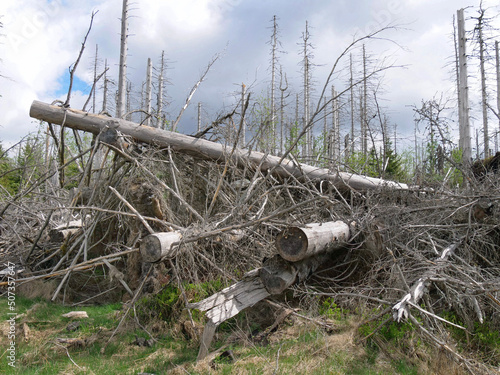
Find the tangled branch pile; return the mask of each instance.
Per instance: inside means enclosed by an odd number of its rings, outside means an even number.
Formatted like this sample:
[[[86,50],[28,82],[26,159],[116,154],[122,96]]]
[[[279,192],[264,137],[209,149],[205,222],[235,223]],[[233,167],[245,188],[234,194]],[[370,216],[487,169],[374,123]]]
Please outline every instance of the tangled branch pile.
[[[185,284],[222,278],[226,286],[238,281],[244,273],[261,266],[263,261],[276,253],[274,243],[277,235],[291,226],[338,221],[356,224],[348,244],[330,254],[321,267],[305,281],[292,286],[293,295],[304,301],[306,296],[328,296],[347,309],[369,312],[366,320],[381,322],[376,331],[391,321],[410,320],[425,340],[443,350],[472,373],[487,373],[500,364],[500,352],[483,352],[484,358],[473,354],[473,344],[462,348],[450,328],[464,333],[472,344],[479,326],[496,333],[500,328],[500,216],[498,179],[493,176],[480,184],[471,182],[466,189],[402,190],[386,187],[363,191],[344,185],[341,190],[333,183],[295,177],[278,177],[249,163],[237,165],[229,158],[219,163],[185,155],[170,148],[147,146],[125,149],[103,142],[100,138],[77,158],[82,170],[73,177],[74,188],[60,187],[53,177],[57,171],[53,170],[28,183],[14,195],[2,194],[0,209],[0,247],[3,261],[17,264],[19,288],[35,284],[39,294],[50,292],[49,298],[66,303],[86,303],[134,298],[143,293],[156,293],[170,283],[176,283],[181,290]],[[147,235],[159,232],[180,232],[179,241],[175,242],[172,255],[155,264],[144,262],[139,251],[140,244]]]

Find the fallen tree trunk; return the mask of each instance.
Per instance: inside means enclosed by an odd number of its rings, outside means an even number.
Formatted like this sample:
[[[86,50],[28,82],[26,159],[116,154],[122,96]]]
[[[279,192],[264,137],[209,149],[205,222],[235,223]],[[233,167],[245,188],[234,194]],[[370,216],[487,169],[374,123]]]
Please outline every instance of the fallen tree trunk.
[[[50,123],[62,125],[75,129],[90,132],[96,135],[109,129],[117,130],[124,135],[132,137],[137,141],[164,147],[169,146],[176,151],[212,161],[224,161],[229,159],[238,166],[244,166],[249,164],[264,171],[271,171],[276,175],[284,177],[292,176],[301,180],[328,180],[339,188],[348,186],[354,189],[363,190],[387,187],[400,190],[407,190],[409,186],[405,184],[343,172],[331,172],[327,169],[319,168],[303,164],[298,164],[290,160],[258,152],[253,152],[243,149],[236,149],[232,153],[230,148],[224,145],[206,140],[142,125],[125,120],[92,114],[78,110],[51,105],[34,100],[30,109],[30,116]]]
[[[341,247],[346,244],[350,236],[350,230],[349,225],[342,221],[319,223],[307,224],[304,228],[296,227],[290,227],[281,232],[277,237],[276,242],[276,247],[280,255],[286,260],[296,262],[311,256],[327,250],[331,250]]]

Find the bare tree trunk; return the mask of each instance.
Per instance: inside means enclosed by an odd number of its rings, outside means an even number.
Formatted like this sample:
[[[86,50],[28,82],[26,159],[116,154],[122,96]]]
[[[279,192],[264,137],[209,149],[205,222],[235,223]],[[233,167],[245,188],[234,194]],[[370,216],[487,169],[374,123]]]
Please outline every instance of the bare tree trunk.
[[[94,85],[95,85],[97,81],[97,77],[98,59],[98,46],[96,43],[96,49],[94,61]],[[96,89],[95,87],[92,93],[92,98],[93,102],[92,107],[92,112],[95,113],[96,111]]]
[[[495,143],[496,150],[494,151],[498,151],[498,133],[500,130],[500,59],[499,46],[499,42],[495,40],[495,48],[496,66],[496,70],[497,92],[497,115],[499,122],[499,129],[496,133],[496,138],[495,136],[496,144]]]
[[[273,24],[272,28],[273,30],[271,38],[271,84],[270,101],[271,99],[270,108],[270,123],[271,129],[270,134],[271,138],[271,147],[270,149],[272,154],[275,154],[276,146],[276,138],[277,134],[276,130],[275,111],[275,75],[277,56],[276,54],[277,50],[277,36],[278,32],[276,20],[276,14],[273,17]]]
[[[484,147],[484,157],[486,158],[490,156],[489,143],[488,115],[488,108],[486,86],[485,58],[485,43],[483,35],[483,25],[484,11],[481,7],[480,11],[480,15],[478,18],[478,23],[477,27],[478,31],[478,36],[480,59],[481,90],[481,101],[482,109],[483,125]]]
[[[354,86],[353,67],[353,63],[352,52],[350,55],[350,84],[349,82],[350,88],[350,99],[351,121],[351,156],[355,155],[354,154],[355,149],[354,142],[355,138],[354,129],[355,128],[354,123]]]
[[[345,245],[350,237],[350,230],[349,225],[342,221],[319,223],[308,224],[304,227],[288,227],[277,236],[276,243],[276,248],[283,259],[294,262],[298,261],[325,251],[339,248]]]
[[[131,98],[132,84],[131,82],[127,82],[126,87],[126,107],[125,112],[121,116],[126,115],[126,118],[129,122],[131,119],[131,113],[130,115],[131,109]]]
[[[329,151],[328,153],[330,143],[329,140],[330,136],[329,138],[328,123],[328,112],[327,99],[325,95],[323,102],[324,111],[323,126],[323,145],[322,156],[326,158],[329,158]]]
[[[151,123],[151,111],[152,89],[152,63],[151,58],[148,58],[147,63],[146,81],[145,94],[145,106],[146,116],[147,116],[144,124],[149,127]]]
[[[462,151],[462,163],[466,164],[470,164],[472,159],[471,150],[471,142],[469,110],[468,87],[467,66],[466,43],[464,13],[464,9],[457,10],[458,40],[458,53],[459,75],[459,125],[461,130],[459,146]]]
[[[175,245],[181,240],[182,236],[179,232],[161,232],[151,234],[142,239],[140,250],[143,261],[152,263],[158,261],[163,258],[174,258],[177,253],[178,246]]]
[[[293,144],[296,140],[295,141],[295,136],[296,136],[292,130],[292,129],[297,130],[300,123],[299,114],[299,95],[297,92],[296,96],[295,111],[295,122],[294,126],[290,128],[290,143]],[[299,147],[297,145],[297,149],[300,153]]]
[[[284,77],[285,85],[283,88],[283,78],[282,69],[280,65],[280,87],[279,85],[280,93],[280,155],[282,155],[284,151],[285,130],[284,113],[285,102],[284,101],[285,97],[285,93],[288,88],[288,84],[286,76],[286,72]]]
[[[365,44],[362,45],[363,71],[363,86],[362,99],[361,118],[362,140],[362,144],[363,153],[366,157],[368,153],[367,141],[368,139],[368,123],[367,116],[368,118],[367,109],[367,66],[366,55]]]
[[[162,128],[162,119],[163,103],[163,99],[164,77],[164,70],[165,66],[164,55],[164,51],[162,51],[161,59],[160,64],[160,69],[158,77],[158,81],[157,104],[157,112],[156,127],[158,128]]]
[[[319,168],[304,164],[298,165],[291,160],[258,152],[253,152],[243,149],[234,149],[230,153],[225,145],[198,138],[145,126],[140,126],[136,123],[109,117],[95,115],[69,108],[64,108],[34,101],[30,110],[30,116],[54,124],[60,124],[64,123],[66,127],[90,132],[97,135],[106,128],[114,129],[138,141],[163,146],[169,146],[176,151],[193,155],[208,160],[219,161],[229,159],[237,165],[243,167],[249,164],[255,168],[259,168],[267,173],[272,173],[283,178],[294,177],[300,180],[308,179],[315,180],[325,180],[329,181],[340,189],[350,188],[363,190],[370,189],[378,189],[384,187],[407,190],[409,186],[405,184],[343,172],[330,173],[327,169]]]
[[[197,132],[198,134],[201,130],[201,117],[202,103],[200,102],[198,102],[198,111],[197,128]]]
[[[104,86],[103,89],[103,95],[102,112],[107,112],[107,102],[108,88],[107,69],[107,58],[105,61]]]
[[[309,55],[308,51],[309,41],[308,22],[306,21],[305,31],[302,38],[303,40],[303,53],[304,57],[303,62],[303,94],[304,100],[303,104],[304,108],[304,112],[303,127],[309,126],[309,105],[310,89],[309,78],[310,72],[309,59]],[[312,126],[307,129],[306,133],[306,137],[304,157],[307,159],[312,157],[312,133],[313,131]]]
[[[341,157],[340,130],[339,113],[338,94],[334,86],[332,85],[332,129],[332,139],[331,143],[332,153],[332,159],[333,163],[338,165],[340,161]]]
[[[121,34],[120,55],[119,70],[118,93],[116,115],[117,118],[121,118],[125,114],[126,78],[127,59],[128,19],[128,0],[123,0],[122,10],[121,27]]]
[[[241,119],[240,119],[242,126],[240,137],[240,147],[245,147],[246,141],[246,131],[245,112],[245,103],[246,87],[244,83],[242,83],[241,100]]]
[[[479,131],[480,130],[476,129],[476,160],[479,160],[480,159],[479,146]]]

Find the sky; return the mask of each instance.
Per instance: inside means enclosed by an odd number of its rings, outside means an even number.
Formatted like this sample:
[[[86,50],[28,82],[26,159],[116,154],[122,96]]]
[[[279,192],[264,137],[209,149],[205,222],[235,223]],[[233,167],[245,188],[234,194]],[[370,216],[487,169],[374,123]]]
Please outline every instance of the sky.
[[[203,103],[203,126],[234,106],[242,83],[249,87],[255,99],[267,95],[270,79],[271,20],[276,14],[279,31],[279,59],[290,85],[289,111],[294,113],[295,95],[301,91],[300,44],[307,20],[313,52],[313,100],[317,97],[332,66],[345,48],[356,38],[389,25],[398,25],[398,29],[390,29],[380,35],[384,40],[366,41],[366,51],[374,67],[382,61],[394,67],[383,72],[378,98],[391,124],[396,124],[400,143],[411,145],[414,129],[414,107],[434,97],[454,98],[452,20],[458,9],[466,7],[466,29],[472,29],[479,0],[250,0],[134,0],[130,5],[128,60],[128,78],[137,92],[145,79],[147,59],[152,58],[154,67],[158,68],[160,56],[164,50],[168,65],[166,93],[169,104],[166,110],[170,118],[175,119],[191,89],[199,79],[211,59],[218,54],[219,58],[209,71],[179,123],[179,131],[190,135],[196,130],[197,102]],[[109,66],[108,76],[117,81],[122,0],[1,0],[0,7],[2,27],[0,42],[0,139],[4,146],[13,144],[29,133],[37,130],[37,121],[29,117],[29,109],[33,99],[49,103],[57,99],[65,99],[68,86],[69,68],[76,59],[89,26],[92,12],[96,12],[83,56],[75,74],[75,83],[70,107],[81,109],[92,86],[94,57],[98,45],[99,71],[103,70],[105,58]],[[332,82],[339,91],[347,86],[348,57],[341,60]],[[496,15],[500,10],[497,0],[483,0],[483,6]],[[360,50],[353,50],[354,60],[359,62]],[[99,88],[97,96],[99,112],[102,92]],[[453,135],[457,125],[451,120],[450,124]],[[343,133],[347,132],[347,125],[343,124]]]

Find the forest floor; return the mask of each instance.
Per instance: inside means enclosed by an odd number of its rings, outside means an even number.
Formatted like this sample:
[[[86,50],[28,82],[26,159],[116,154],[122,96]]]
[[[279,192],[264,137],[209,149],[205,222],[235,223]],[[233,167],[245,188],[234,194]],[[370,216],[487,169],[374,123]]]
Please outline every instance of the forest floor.
[[[460,368],[442,354],[422,344],[413,333],[410,325],[390,325],[382,331],[375,332],[373,323],[364,323],[360,314],[352,314],[332,305],[322,307],[316,317],[302,311],[291,315],[281,323],[275,331],[268,332],[258,340],[254,340],[251,334],[259,329],[248,326],[244,318],[237,316],[219,327],[210,356],[197,363],[196,359],[200,343],[189,330],[187,320],[179,319],[174,322],[167,322],[153,319],[142,329],[131,318],[113,335],[125,309],[125,304],[119,303],[96,306],[65,306],[38,298],[28,298],[16,296],[17,319],[15,345],[16,349],[14,367],[10,366],[7,358],[9,323],[5,319],[0,327],[2,341],[0,368],[1,374],[222,374],[462,374]],[[89,318],[75,319],[61,317],[66,313],[74,310],[87,312]],[[7,300],[0,300],[0,311],[7,311]],[[203,328],[201,323],[195,323],[197,329]],[[152,335],[156,341],[148,341]]]

